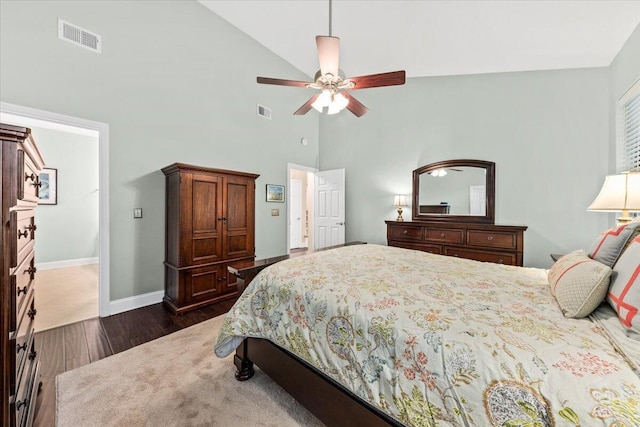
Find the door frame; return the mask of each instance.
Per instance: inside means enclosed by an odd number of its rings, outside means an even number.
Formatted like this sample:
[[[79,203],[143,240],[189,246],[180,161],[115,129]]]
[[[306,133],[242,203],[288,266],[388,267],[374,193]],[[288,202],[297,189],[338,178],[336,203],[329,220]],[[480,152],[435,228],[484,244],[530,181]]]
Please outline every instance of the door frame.
[[[109,128],[108,124],[33,108],[8,103],[0,101],[0,112],[29,119],[50,122],[65,126],[87,129],[98,133],[99,153],[99,261],[99,317],[105,317],[110,315],[109,232]]]
[[[308,172],[315,174],[319,169],[311,167],[292,163],[287,163],[287,185],[290,186],[291,176],[291,169],[296,170]],[[286,191],[286,201],[287,205],[286,214],[287,231],[286,235],[287,249],[287,254],[290,254],[291,249],[290,244],[290,219],[291,215],[290,208],[291,205],[290,200],[290,191]],[[309,215],[313,215],[315,212],[315,205],[313,208]]]

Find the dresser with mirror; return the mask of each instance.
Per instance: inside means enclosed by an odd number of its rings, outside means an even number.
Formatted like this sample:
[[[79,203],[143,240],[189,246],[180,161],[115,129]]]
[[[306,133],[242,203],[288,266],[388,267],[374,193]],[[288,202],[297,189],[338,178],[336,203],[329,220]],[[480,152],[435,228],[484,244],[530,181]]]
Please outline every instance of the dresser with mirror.
[[[459,159],[432,163],[413,170],[412,221],[387,221],[387,242],[389,246],[408,248],[443,255],[518,266],[523,266],[524,244],[524,236],[527,226],[519,225],[495,225],[495,163],[481,160]]]

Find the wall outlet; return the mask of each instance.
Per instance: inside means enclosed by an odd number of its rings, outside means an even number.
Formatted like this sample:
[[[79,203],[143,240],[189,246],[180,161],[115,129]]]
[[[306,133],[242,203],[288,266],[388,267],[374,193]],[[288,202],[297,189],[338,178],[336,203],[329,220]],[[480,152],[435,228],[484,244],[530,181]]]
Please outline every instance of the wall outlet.
[[[271,216],[279,216],[279,209],[271,209]]]
[[[141,218],[143,217],[142,212],[142,208],[134,208],[134,218]]]

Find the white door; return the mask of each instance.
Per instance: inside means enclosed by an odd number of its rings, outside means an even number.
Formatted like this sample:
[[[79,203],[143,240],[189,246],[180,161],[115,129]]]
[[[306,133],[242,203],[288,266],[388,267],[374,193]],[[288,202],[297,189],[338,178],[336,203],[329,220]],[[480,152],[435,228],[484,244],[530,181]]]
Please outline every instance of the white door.
[[[318,249],[345,243],[345,169],[337,169],[326,171],[316,172],[315,177],[314,230],[314,248]]]
[[[486,193],[484,184],[479,186],[469,186],[470,196],[470,215],[478,216],[482,216],[486,215]]]
[[[290,229],[289,233],[290,239],[290,248],[293,249],[302,247],[301,238],[302,220],[301,216],[302,196],[302,181],[291,178],[290,183],[289,197],[290,207],[289,219],[290,217]]]

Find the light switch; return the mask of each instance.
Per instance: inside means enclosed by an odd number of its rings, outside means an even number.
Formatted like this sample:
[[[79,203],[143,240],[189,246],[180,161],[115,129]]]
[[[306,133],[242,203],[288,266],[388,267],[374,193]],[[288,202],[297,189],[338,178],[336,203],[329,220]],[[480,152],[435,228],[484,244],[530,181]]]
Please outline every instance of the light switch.
[[[279,216],[279,209],[271,209],[271,216]]]
[[[142,212],[142,208],[134,208],[134,218],[141,218],[143,217]]]

